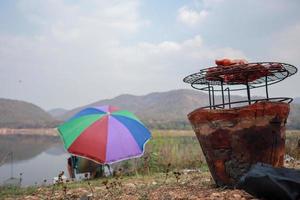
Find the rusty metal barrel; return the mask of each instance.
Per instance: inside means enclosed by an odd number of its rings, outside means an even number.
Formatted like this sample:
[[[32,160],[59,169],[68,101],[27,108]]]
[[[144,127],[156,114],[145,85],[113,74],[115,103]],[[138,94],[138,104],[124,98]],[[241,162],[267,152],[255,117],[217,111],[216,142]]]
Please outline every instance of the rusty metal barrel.
[[[265,101],[248,106],[237,108],[217,110],[203,109],[198,109],[189,114],[188,117],[196,134],[213,178],[218,186],[234,186],[242,175],[248,171],[251,165],[260,162],[270,164],[277,167],[282,167],[283,163],[285,148],[285,125],[289,112],[289,104],[282,102],[271,102]]]

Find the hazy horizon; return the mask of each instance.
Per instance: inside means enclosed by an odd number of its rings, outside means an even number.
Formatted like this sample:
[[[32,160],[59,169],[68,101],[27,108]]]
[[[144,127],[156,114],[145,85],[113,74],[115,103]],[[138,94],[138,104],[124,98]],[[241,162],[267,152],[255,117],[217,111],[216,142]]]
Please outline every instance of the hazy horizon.
[[[123,95],[143,96],[155,93],[162,93],[174,91],[183,90],[188,90],[192,91],[206,93],[208,96],[208,93],[204,91],[200,90],[196,90],[191,88],[180,88],[178,89],[169,90],[163,91],[155,91],[143,94],[133,94],[127,93],[119,94],[110,98],[95,99],[95,100],[88,102],[84,102],[83,104],[79,105],[75,105],[72,107],[62,107],[45,108],[37,104],[35,104],[43,109],[48,112],[49,111],[56,109],[72,110],[73,109],[91,104],[96,103],[94,102],[105,100],[110,100]],[[232,91],[231,94],[231,96],[237,95],[238,96],[247,97],[246,90],[241,92],[236,92]],[[256,95],[256,93],[251,93],[252,98],[255,97],[263,97],[266,95],[264,94],[260,95]],[[221,96],[221,93],[217,93],[216,91],[215,95],[217,96]],[[27,101],[20,99],[10,99],[12,100]],[[300,100],[300,96],[296,96],[292,98],[299,98]],[[9,99],[10,98],[6,98],[0,97],[1,100],[1,98],[5,99]],[[260,88],[260,90],[265,90],[264,88]],[[34,103],[32,102],[26,101],[29,103]],[[225,93],[226,99],[227,97]],[[276,96],[271,96],[274,97]],[[277,97],[279,97],[278,95]]]

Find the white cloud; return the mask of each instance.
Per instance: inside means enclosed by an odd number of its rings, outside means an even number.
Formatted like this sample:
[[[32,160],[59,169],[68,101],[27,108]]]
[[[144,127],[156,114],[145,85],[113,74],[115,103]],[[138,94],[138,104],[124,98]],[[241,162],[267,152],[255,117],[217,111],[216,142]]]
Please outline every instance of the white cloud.
[[[205,20],[209,13],[207,10],[202,10],[198,12],[192,9],[187,7],[188,6],[182,6],[178,11],[178,18],[177,16],[178,21],[179,21],[189,26],[194,26],[199,24]]]
[[[194,0],[192,6],[185,5],[180,8],[179,7],[177,18],[178,21],[188,26],[193,27],[194,27],[204,22],[209,16],[215,7],[221,4],[224,0]]]
[[[271,56],[277,59],[288,62],[292,62],[299,65],[300,63],[300,59],[299,55],[300,49],[300,22],[299,24],[295,24],[275,34],[271,37],[271,44],[269,56],[271,57]]]
[[[199,0],[201,1],[197,0],[198,2],[202,2],[204,7],[207,8],[212,8],[221,3],[225,1],[223,0]]]
[[[144,25],[144,21],[139,14],[139,5],[137,0],[127,1],[93,1],[93,6],[88,7],[87,1],[81,1],[80,6],[66,3],[57,0],[41,1],[21,1],[19,7],[27,18],[39,27],[39,31],[31,36],[8,36],[0,35],[0,79],[7,84],[0,84],[0,97],[14,98],[26,100],[48,108],[61,106],[68,108],[84,104],[104,98],[109,98],[124,93],[141,94],[151,92],[185,87],[182,78],[192,72],[213,63],[211,61],[219,57],[227,57],[242,58],[246,56],[241,51],[227,47],[211,47],[199,36],[181,41],[164,41],[156,43],[144,42],[129,45],[126,41],[127,37],[137,34]],[[17,82],[22,79],[22,83]]]
[[[266,47],[267,54],[266,57],[267,60],[282,62],[291,64],[295,66],[299,69],[300,65],[300,58],[299,54],[300,50],[300,37],[299,39],[300,31],[300,23],[290,26],[270,36],[269,46]],[[298,73],[291,77],[283,81],[279,84],[273,86],[274,95],[280,96],[284,96],[299,97],[300,93],[299,87],[300,73]]]
[[[121,1],[116,0],[110,1],[80,1],[76,4],[69,3],[59,0],[46,0],[42,1],[34,0],[21,0],[18,6],[26,18],[39,26],[41,34],[45,34],[58,39],[72,38],[76,40],[80,37],[92,37],[93,40],[103,39],[107,41],[107,38],[114,39],[120,36],[125,36],[136,32],[143,23],[139,18],[138,10],[139,4],[139,0]]]

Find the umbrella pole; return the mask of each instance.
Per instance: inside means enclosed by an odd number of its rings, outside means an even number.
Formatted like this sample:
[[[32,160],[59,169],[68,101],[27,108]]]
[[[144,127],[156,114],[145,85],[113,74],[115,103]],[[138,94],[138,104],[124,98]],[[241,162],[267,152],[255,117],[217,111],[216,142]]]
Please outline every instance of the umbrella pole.
[[[111,177],[112,175],[111,169],[110,165],[106,164],[107,167],[109,171],[110,175]]]

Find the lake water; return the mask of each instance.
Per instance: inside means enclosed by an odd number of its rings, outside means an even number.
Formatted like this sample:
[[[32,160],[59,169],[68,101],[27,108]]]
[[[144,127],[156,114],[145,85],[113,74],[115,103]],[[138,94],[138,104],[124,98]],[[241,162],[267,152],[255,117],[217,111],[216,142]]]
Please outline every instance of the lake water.
[[[13,168],[13,177],[18,178],[20,177],[20,173],[22,173],[22,180],[21,182],[22,186],[39,185],[44,184],[44,180],[46,180],[46,184],[49,184],[53,182],[53,177],[57,177],[58,174],[62,171],[66,172],[66,176],[68,176],[67,171],[67,159],[69,155],[64,149],[58,137],[48,136],[0,136],[0,165],[0,185],[3,185],[4,181],[11,178],[11,172],[12,166]],[[11,155],[5,157],[9,152],[13,152],[13,166],[11,164]]]

